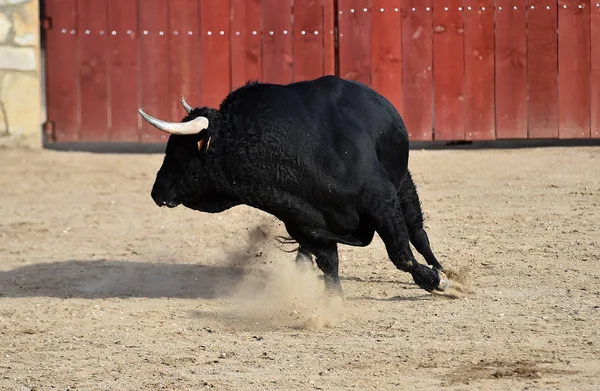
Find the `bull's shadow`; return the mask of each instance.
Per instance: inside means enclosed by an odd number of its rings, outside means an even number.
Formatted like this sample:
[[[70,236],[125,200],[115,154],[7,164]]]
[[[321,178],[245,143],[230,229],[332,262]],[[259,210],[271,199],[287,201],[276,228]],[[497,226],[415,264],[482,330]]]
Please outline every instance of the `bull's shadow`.
[[[246,272],[243,268],[232,266],[211,266],[195,264],[157,263],[97,260],[86,261],[70,260],[68,261],[30,265],[7,271],[0,272],[0,297],[31,297],[86,298],[90,299],[120,297],[171,298],[196,298],[213,299],[227,296],[243,278]]]

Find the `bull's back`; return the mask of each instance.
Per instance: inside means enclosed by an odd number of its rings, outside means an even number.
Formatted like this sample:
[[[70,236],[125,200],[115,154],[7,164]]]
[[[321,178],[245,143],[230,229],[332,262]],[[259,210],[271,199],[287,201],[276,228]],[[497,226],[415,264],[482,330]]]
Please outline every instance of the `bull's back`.
[[[325,84],[330,83],[337,87],[335,95],[327,102],[319,102],[322,107],[327,107],[327,112],[333,116],[331,133],[332,137],[342,140],[349,140],[358,146],[360,156],[352,156],[350,161],[362,161],[363,165],[368,163],[364,161],[375,158],[388,177],[398,187],[407,169],[409,146],[408,134],[403,121],[397,110],[385,97],[363,84],[358,82],[336,78],[326,77],[319,80]],[[312,110],[319,110],[315,105]],[[370,154],[374,150],[375,157]],[[368,148],[359,148],[362,146],[368,146]]]
[[[241,124],[247,124],[240,131],[247,137],[264,146],[269,146],[279,154],[274,159],[284,158],[288,164],[297,161],[305,177],[318,176],[317,181],[352,180],[348,185],[353,186],[362,178],[372,176],[374,170],[383,169],[395,183],[399,182],[406,169],[408,154],[408,136],[400,115],[389,101],[372,89],[361,83],[332,76],[325,76],[314,80],[298,82],[284,85],[257,83],[247,85],[235,91],[224,101],[220,110],[234,114]]]

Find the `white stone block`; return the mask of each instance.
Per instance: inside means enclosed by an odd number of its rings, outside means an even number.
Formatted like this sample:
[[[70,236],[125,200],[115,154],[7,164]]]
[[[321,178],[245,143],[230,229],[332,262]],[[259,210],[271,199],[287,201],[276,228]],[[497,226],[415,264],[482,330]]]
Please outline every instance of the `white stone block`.
[[[37,71],[37,61],[35,49],[26,47],[23,48],[6,46],[0,46],[0,69],[10,70],[33,71]]]
[[[3,13],[0,10],[0,43],[1,43],[5,42],[8,36],[10,30],[12,26],[10,21],[8,17]]]
[[[3,103],[5,116],[4,123],[8,125],[8,133],[12,135],[24,138],[31,136],[36,137],[41,134],[41,114],[40,110],[41,102],[41,90],[40,81],[36,77],[23,73],[14,72],[6,74],[0,81],[2,84],[0,87],[0,99]]]
[[[31,2],[26,5],[18,9],[13,15],[13,24],[14,36],[13,40],[17,45],[24,46],[35,46],[38,44],[39,28],[39,11],[36,2]]]
[[[32,1],[33,0],[0,0],[0,6],[9,5],[16,5],[21,4]]]

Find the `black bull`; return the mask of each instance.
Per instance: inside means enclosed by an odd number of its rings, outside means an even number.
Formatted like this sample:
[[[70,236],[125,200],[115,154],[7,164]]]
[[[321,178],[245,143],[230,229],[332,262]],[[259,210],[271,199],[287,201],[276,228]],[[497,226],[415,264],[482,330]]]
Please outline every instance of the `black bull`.
[[[230,93],[217,109],[191,107],[182,99],[188,114],[180,124],[158,120],[139,110],[143,117],[157,128],[170,133],[163,164],[158,172],[152,191],[152,197],[157,205],[171,207],[180,205],[203,212],[218,213],[237,205],[245,204],[273,215],[283,222],[289,235],[299,245],[297,261],[311,260],[314,254],[319,269],[324,273],[327,289],[342,294],[338,271],[338,243],[355,246],[368,246],[377,232],[385,244],[390,259],[397,268],[411,274],[415,283],[427,291],[444,290],[447,286],[444,270],[432,252],[423,224],[423,217],[417,192],[408,169],[409,145],[408,135],[401,116],[389,101],[366,85],[332,76],[285,85],[250,83]],[[425,259],[431,268],[417,262],[409,246],[409,241]]]

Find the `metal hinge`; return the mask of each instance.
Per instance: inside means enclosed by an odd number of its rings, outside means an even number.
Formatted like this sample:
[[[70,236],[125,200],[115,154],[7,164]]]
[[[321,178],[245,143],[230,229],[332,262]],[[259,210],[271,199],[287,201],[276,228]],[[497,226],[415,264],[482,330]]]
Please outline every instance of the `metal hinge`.
[[[48,142],[56,142],[55,122],[51,120],[47,120],[43,125],[43,132]]]
[[[51,30],[52,28],[52,18],[48,17],[44,18],[43,17],[40,23],[41,23],[41,28],[45,31]]]

